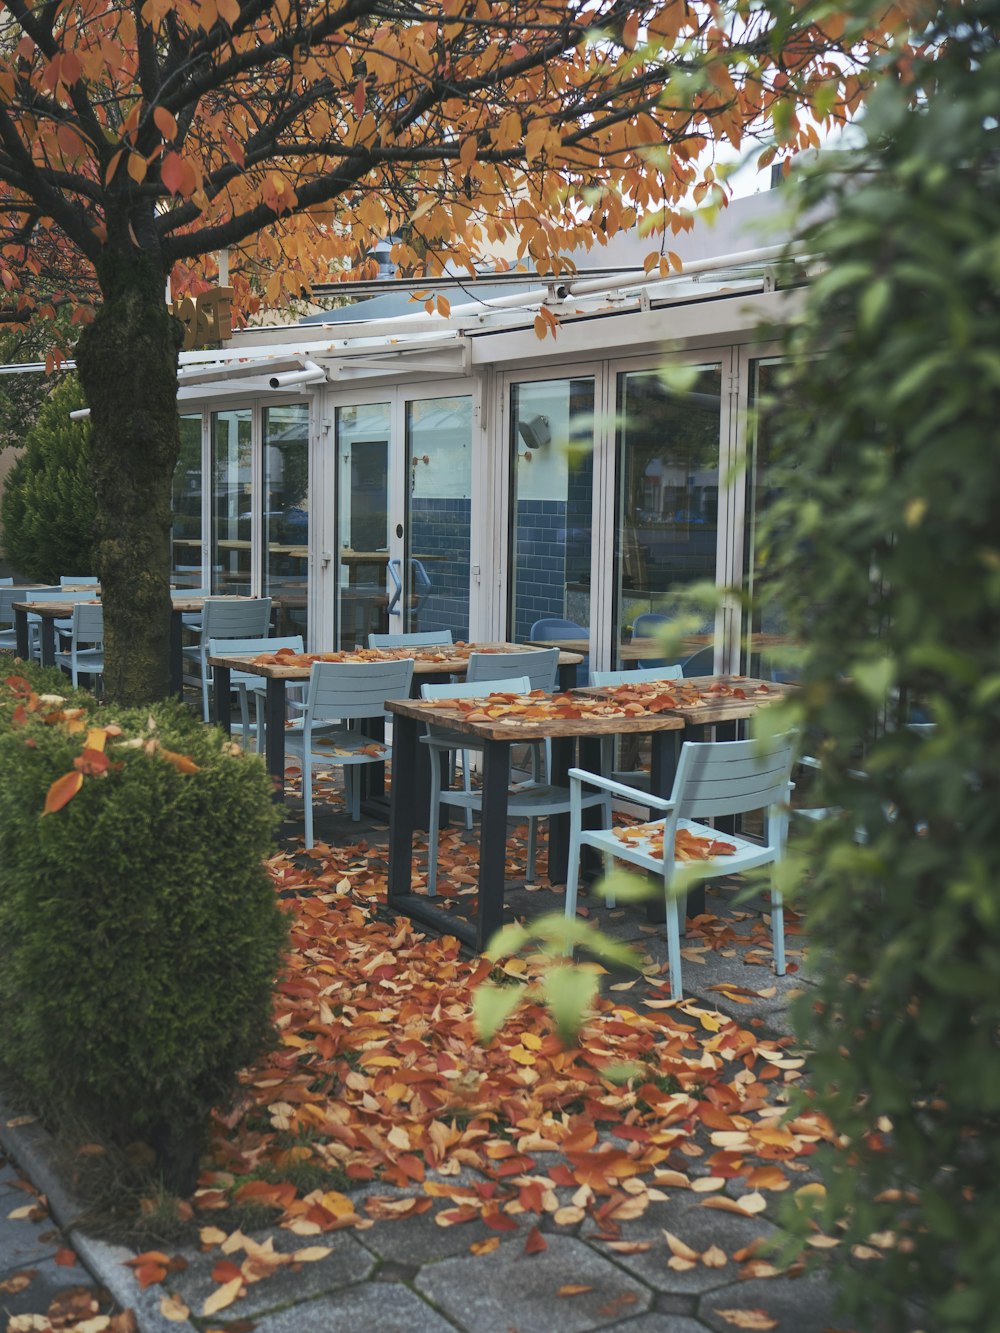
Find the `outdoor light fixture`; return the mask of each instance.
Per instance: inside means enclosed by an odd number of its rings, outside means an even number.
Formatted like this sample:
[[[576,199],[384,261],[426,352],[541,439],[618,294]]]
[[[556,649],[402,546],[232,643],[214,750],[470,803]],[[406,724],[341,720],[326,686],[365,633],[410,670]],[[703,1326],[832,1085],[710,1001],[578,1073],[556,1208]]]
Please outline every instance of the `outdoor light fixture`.
[[[538,449],[550,443],[551,437],[548,417],[539,414],[526,419],[519,420],[518,429],[521,439],[529,450]]]

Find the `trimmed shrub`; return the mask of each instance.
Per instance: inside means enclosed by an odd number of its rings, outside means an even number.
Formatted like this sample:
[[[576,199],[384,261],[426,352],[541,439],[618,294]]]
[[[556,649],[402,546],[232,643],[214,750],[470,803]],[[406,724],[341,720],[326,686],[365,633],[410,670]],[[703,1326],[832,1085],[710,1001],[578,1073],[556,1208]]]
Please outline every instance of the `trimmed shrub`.
[[[809,233],[807,245],[828,260],[789,348],[795,359],[774,424],[782,465],[768,480],[778,494],[771,515],[771,589],[804,647],[802,688],[794,706],[822,761],[812,804],[843,812],[799,836],[813,982],[797,1008],[818,1104],[839,1135],[839,1148],[817,1153],[827,1189],[818,1220],[842,1241],[832,1255],[853,1327],[979,1333],[1000,1329],[1000,845],[997,816],[1000,775],[1000,471],[996,462],[1000,411],[1000,128],[995,117],[1000,74],[1000,2],[969,0],[940,8],[919,59],[887,72],[865,113],[868,147],[804,186],[807,204],[825,201],[830,220]],[[880,1249],[881,1259],[855,1260],[858,1245]]]
[[[0,686],[0,1027],[4,1034],[2,1059],[43,1112],[72,1113],[121,1143],[143,1138],[156,1149],[167,1187],[184,1194],[193,1188],[209,1110],[231,1099],[239,1070],[269,1044],[272,990],[287,929],[264,864],[278,820],[264,763],[240,752],[217,729],[204,727],[177,703],[142,710],[99,709],[81,691],[66,707],[50,696],[54,673],[19,667]],[[80,787],[61,807],[43,814],[59,779]]]
[[[86,405],[76,375],[68,375],[53,389],[23,439],[25,450],[7,476],[0,505],[5,556],[23,576],[52,584],[64,573],[96,574],[94,532],[95,501],[93,481],[90,474],[90,422],[70,420],[69,412]]]

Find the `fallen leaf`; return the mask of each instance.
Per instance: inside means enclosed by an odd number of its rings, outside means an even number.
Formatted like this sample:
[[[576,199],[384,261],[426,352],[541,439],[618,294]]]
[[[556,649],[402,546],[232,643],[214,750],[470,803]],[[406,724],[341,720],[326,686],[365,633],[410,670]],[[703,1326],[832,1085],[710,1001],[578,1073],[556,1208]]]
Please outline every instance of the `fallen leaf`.
[[[547,1242],[545,1238],[537,1228],[533,1226],[529,1232],[524,1247],[524,1253],[531,1255],[539,1253],[547,1249]]]
[[[557,1289],[557,1296],[562,1297],[570,1297],[586,1293],[593,1290],[592,1285],[576,1284],[567,1284]]]
[[[501,1242],[499,1236],[494,1235],[479,1241],[473,1242],[468,1246],[470,1253],[480,1256],[491,1253],[497,1249]]]
[[[171,1322],[186,1322],[190,1314],[189,1308],[180,1298],[173,1295],[166,1295],[161,1299],[159,1309],[164,1318]]]
[[[718,1309],[714,1311],[717,1316],[734,1327],[746,1330],[756,1330],[764,1333],[777,1327],[779,1322],[770,1316],[767,1312],[759,1308],[751,1309]]]
[[[207,1298],[203,1304],[201,1312],[202,1317],[206,1317],[228,1307],[236,1300],[243,1288],[243,1278],[239,1276],[221,1286]]]

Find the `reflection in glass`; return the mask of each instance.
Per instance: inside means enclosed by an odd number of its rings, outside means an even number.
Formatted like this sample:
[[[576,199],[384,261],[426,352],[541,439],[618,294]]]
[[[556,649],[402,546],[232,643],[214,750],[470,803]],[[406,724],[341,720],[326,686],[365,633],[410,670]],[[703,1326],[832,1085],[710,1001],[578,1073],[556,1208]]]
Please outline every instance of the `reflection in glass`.
[[[590,377],[515,384],[511,387],[510,438],[512,485],[511,581],[508,619],[509,633],[516,642],[543,637],[557,637],[556,627],[538,627],[538,622],[548,620],[571,622],[560,637],[587,639],[590,625],[593,470],[594,384]]]
[[[277,634],[282,635],[300,634],[307,639],[307,600],[309,489],[308,406],[304,403],[265,408],[263,415],[264,569],[263,590],[277,610]]]
[[[212,502],[211,587],[214,594],[247,595],[251,592],[250,545],[252,523],[251,458],[252,414],[248,408],[215,413],[212,418],[212,466],[213,488]]]
[[[635,664],[621,660],[621,645],[632,639],[655,639],[658,630],[681,614],[690,622],[692,612],[681,594],[694,583],[715,580],[718,523],[721,366],[714,365],[686,370],[684,387],[671,386],[658,371],[629,372],[618,377],[618,496],[616,542],[616,666]],[[650,656],[639,659],[639,665],[656,665],[666,660],[683,662],[699,654],[685,669],[687,674],[711,674],[715,614],[706,610],[701,623],[692,624],[680,656],[665,659],[651,643]]]
[[[387,564],[389,559],[388,470],[390,427],[390,410],[388,402],[340,407],[336,411],[336,447],[338,488],[339,575],[338,580],[338,647],[342,650],[367,646],[368,633],[388,630]]]
[[[180,452],[172,483],[171,571],[170,582],[176,588],[194,588],[202,586],[201,550],[202,530],[202,483],[201,432],[202,420],[200,415],[189,415],[180,417]]]
[[[773,398],[781,362],[777,357],[752,362],[750,368],[750,427],[746,476],[746,516],[744,546],[744,577],[749,609],[741,652],[741,669],[750,675],[784,680],[795,679],[795,674],[787,640],[787,629],[782,607],[774,600],[769,587],[764,552],[759,541],[761,519],[777,496],[772,479],[773,460],[769,403]]]
[[[454,641],[468,640],[471,543],[471,507],[472,399],[466,395],[408,401],[406,405],[406,434],[410,481],[408,498],[409,582],[403,617],[392,622],[405,631],[451,630]]]

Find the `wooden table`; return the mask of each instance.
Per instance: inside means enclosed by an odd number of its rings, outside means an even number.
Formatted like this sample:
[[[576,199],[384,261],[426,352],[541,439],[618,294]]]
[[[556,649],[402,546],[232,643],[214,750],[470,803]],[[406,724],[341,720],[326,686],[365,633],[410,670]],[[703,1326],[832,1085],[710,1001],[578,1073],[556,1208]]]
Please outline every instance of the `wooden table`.
[[[251,655],[220,655],[207,659],[215,674],[215,720],[228,733],[231,729],[230,698],[230,673],[235,670],[261,676],[266,682],[265,707],[265,729],[267,766],[279,799],[284,797],[285,745],[284,740],[286,684],[309,680],[311,665],[296,666],[255,662]],[[437,652],[448,653],[449,645],[413,647],[414,665],[414,686],[465,674],[468,667],[468,656],[472,651],[504,653],[524,650],[525,645],[508,643],[469,644],[458,656],[437,656]],[[582,658],[577,654],[560,652],[559,660],[560,688],[567,689],[575,684],[576,668]],[[337,654],[336,661],[365,661],[364,655]]]
[[[95,595],[93,586],[81,590],[78,597],[52,601],[21,601],[12,603],[15,625],[17,655],[24,660],[28,660],[30,649],[29,614],[38,615],[40,622],[40,658],[42,666],[55,666],[55,620],[71,618],[74,602],[97,602],[101,599]]]
[[[552,785],[566,786],[575,744],[579,740],[585,763],[598,764],[601,736],[647,732],[653,739],[653,782],[662,783],[660,769],[666,760],[664,737],[683,728],[683,719],[666,713],[570,719],[556,717],[530,722],[504,720],[470,721],[466,714],[415,700],[387,701],[394,718],[393,763],[390,815],[388,902],[391,907],[482,950],[502,923],[510,746],[548,737],[552,742]],[[420,766],[425,760],[419,738],[421,727],[429,722],[476,738],[482,747],[483,762],[478,915],[475,925],[458,920],[411,890],[413,836],[417,826],[417,794],[420,787]],[[569,815],[549,818],[549,881],[565,882],[568,851]]]

